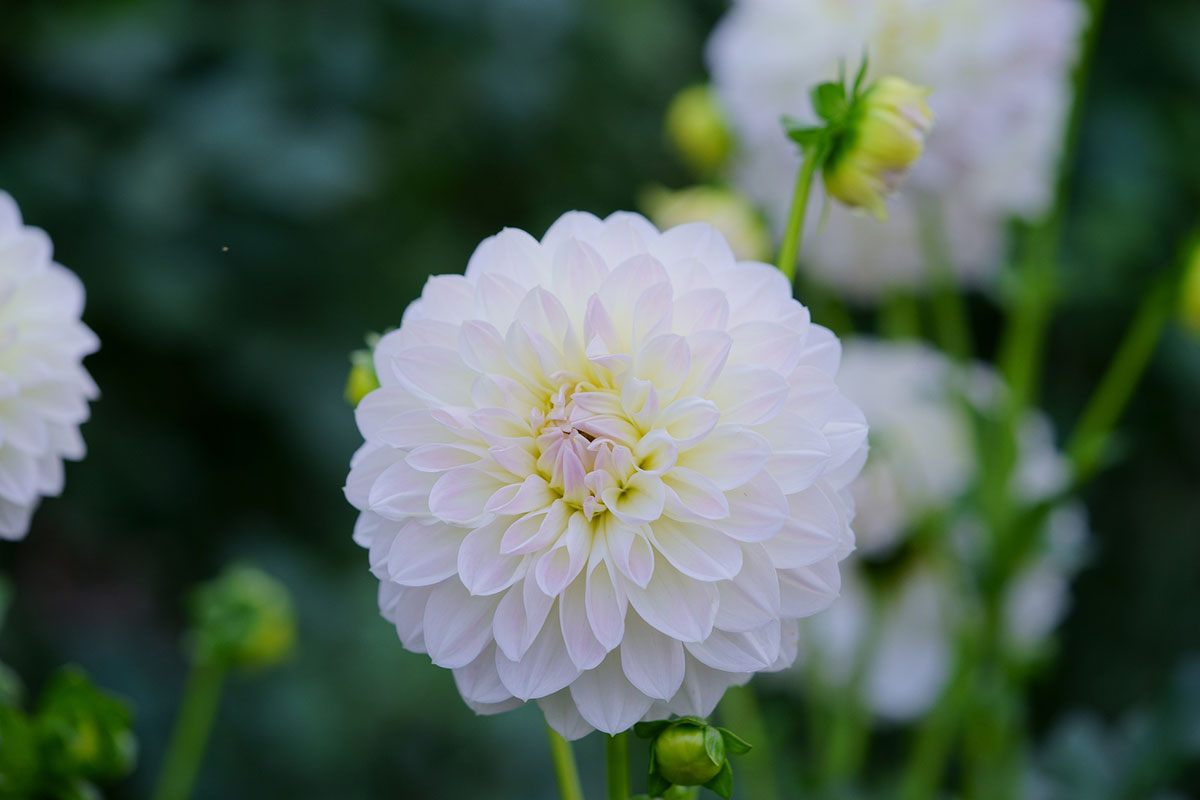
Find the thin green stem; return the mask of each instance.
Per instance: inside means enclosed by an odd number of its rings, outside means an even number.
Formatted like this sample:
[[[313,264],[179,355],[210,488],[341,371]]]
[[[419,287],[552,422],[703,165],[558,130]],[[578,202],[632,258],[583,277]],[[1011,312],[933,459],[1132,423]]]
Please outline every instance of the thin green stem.
[[[218,706],[226,670],[225,666],[195,663],[191,668],[185,686],[178,716],[153,796],[154,800],[185,800],[190,796],[204,753]]]
[[[809,198],[816,171],[825,159],[825,152],[823,148],[806,154],[804,161],[798,174],[784,237],[779,254],[778,267],[790,282],[794,280],[803,234],[803,230]]]
[[[970,358],[974,348],[965,297],[956,284],[950,250],[945,235],[944,221],[940,206],[931,200],[922,204],[920,215],[920,236],[931,279],[933,315],[937,337],[943,349],[955,360],[962,362]]]
[[[738,779],[743,788],[739,792],[740,796],[762,800],[779,800],[780,794],[773,770],[775,762],[772,742],[764,722],[752,682],[727,691],[719,706],[719,713],[723,724],[753,745],[753,751],[737,759]]]
[[[1089,401],[1069,442],[1067,452],[1078,480],[1085,480],[1092,475],[1100,463],[1109,438],[1157,347],[1165,326],[1172,314],[1175,300],[1174,279],[1168,278],[1160,281],[1147,293],[1106,372]]]
[[[922,722],[916,733],[915,744],[900,783],[900,800],[922,800],[936,796],[944,776],[954,743],[965,716],[965,707],[970,698],[976,653],[963,642],[959,649],[953,674],[937,704]]]
[[[885,298],[877,313],[878,328],[885,337],[891,339],[912,339],[919,338],[921,334],[920,310],[915,298],[907,292],[897,291],[889,293]]]
[[[585,800],[573,752],[570,744],[551,728],[547,724],[547,733],[550,751],[561,800]]]
[[[606,741],[606,759],[608,800],[629,800],[630,794],[629,751],[628,732],[623,732],[614,736],[610,736]]]

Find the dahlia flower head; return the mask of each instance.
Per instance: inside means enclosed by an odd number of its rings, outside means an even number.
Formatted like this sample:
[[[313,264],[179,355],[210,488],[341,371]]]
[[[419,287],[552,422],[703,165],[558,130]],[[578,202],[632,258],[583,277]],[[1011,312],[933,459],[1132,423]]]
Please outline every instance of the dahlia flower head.
[[[771,265],[737,261],[719,232],[699,222],[661,232],[641,216],[620,212],[604,220],[577,211],[561,217],[540,240],[510,228],[481,243],[462,275],[435,276],[374,352],[380,388],[365,396],[355,414],[365,442],[352,461],[345,494],[360,513],[354,534],[380,583],[380,611],[395,625],[404,646],[451,670],[467,704],[479,713],[496,713],[536,699],[553,729],[573,740],[595,729],[617,734],[640,720],[711,713],[724,691],[760,671],[782,669],[796,658],[798,620],[828,606],[839,592],[839,562],[852,549],[850,483],[865,459],[866,427],[861,413],[837,388],[840,343],[793,299],[789,283]]]
[[[27,534],[33,514],[43,497],[59,495],[64,485],[63,459],[80,460],[86,449],[78,427],[89,418],[88,401],[98,397],[97,387],[82,364],[82,359],[99,348],[98,338],[81,320],[85,297],[83,285],[75,274],[53,261],[51,240],[42,230],[24,225],[18,206],[9,194],[0,191],[0,539],[22,539]]]
[[[963,400],[980,409],[996,408],[1004,393],[998,377],[985,366],[959,367],[937,350],[914,342],[881,342],[863,338],[847,342],[839,384],[862,409],[871,427],[871,458],[851,490],[857,508],[858,551],[843,564],[842,598],[828,612],[804,624],[805,651],[828,681],[843,683],[857,672],[866,704],[879,718],[899,722],[913,719],[931,708],[948,680],[954,657],[954,632],[970,612],[962,597],[963,565],[978,561],[987,534],[981,522],[969,514],[954,514],[954,506],[973,481],[977,468],[970,421]],[[1003,636],[1011,658],[1035,659],[1069,608],[1071,578],[1082,563],[1087,535],[1086,517],[1078,503],[1053,509],[1004,597]],[[1067,485],[1069,472],[1065,459],[1055,448],[1052,428],[1043,414],[1031,413],[1024,422],[1018,437],[1017,495],[1030,504],[1055,496]],[[950,514],[949,547],[945,552],[902,552],[911,533],[934,514]],[[870,566],[883,560],[890,563],[885,582],[875,579]]]
[[[1071,96],[1070,77],[1085,17],[1081,2],[1072,0],[736,0],[709,40],[707,55],[716,90],[740,143],[731,179],[767,210],[778,231],[783,229],[800,160],[799,149],[783,135],[779,118],[787,114],[802,122],[816,122],[808,94],[815,84],[834,79],[842,62],[851,73],[867,53],[872,75],[895,75],[932,89],[928,101],[937,122],[902,191],[889,202],[886,223],[832,204],[826,218],[814,213],[808,224],[821,235],[806,239],[803,267],[829,286],[855,299],[871,300],[892,289],[920,290],[931,276],[923,252],[920,213],[930,207],[940,217],[952,267],[963,284],[983,284],[993,276],[1002,252],[1005,225],[1011,217],[1034,218],[1051,200]],[[814,206],[820,208],[821,192],[814,192]]]

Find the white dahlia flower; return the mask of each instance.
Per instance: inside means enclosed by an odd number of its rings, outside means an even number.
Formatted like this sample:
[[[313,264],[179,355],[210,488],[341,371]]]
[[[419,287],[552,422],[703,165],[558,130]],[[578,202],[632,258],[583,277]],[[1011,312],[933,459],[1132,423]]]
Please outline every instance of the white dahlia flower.
[[[21,539],[27,534],[32,516],[42,497],[59,495],[64,483],[63,459],[81,460],[86,450],[78,427],[89,418],[88,402],[99,394],[81,359],[98,348],[98,339],[80,319],[84,304],[84,288],[75,274],[53,261],[51,241],[42,230],[24,225],[16,202],[6,193],[0,191],[0,539]]]
[[[995,408],[1004,392],[998,378],[984,366],[961,368],[933,348],[913,342],[889,343],[860,339],[847,343],[838,385],[861,407],[871,427],[871,458],[851,488],[857,512],[858,552],[843,564],[842,598],[829,611],[805,623],[806,658],[814,659],[821,675],[830,682],[843,683],[856,674],[867,705],[882,718],[901,722],[919,716],[933,704],[947,681],[954,658],[954,633],[971,612],[963,600],[964,566],[978,561],[987,532],[969,512],[957,513],[955,507],[973,481],[977,467],[970,420],[963,400],[981,409]],[[1080,507],[1068,504],[1051,512],[1002,599],[1005,644],[1013,658],[1035,658],[1069,608],[1069,581],[1081,563],[1086,537],[1086,519]],[[1054,496],[1064,488],[1069,475],[1065,459],[1055,450],[1052,429],[1043,415],[1031,414],[1018,439],[1017,493],[1030,504]],[[934,549],[910,536],[938,514],[945,515],[947,547]]]
[[[728,687],[791,663],[797,652],[797,620],[828,606],[839,591],[838,562],[853,548],[847,487],[865,459],[866,428],[861,414],[834,383],[841,349],[830,331],[813,324],[779,272],[766,264],[736,261],[724,239],[707,224],[684,225],[661,233],[640,215],[568,213],[539,240],[510,228],[480,244],[463,275],[435,276],[374,353],[380,388],[363,398],[356,415],[365,443],[353,459],[345,494],[361,513],[354,533],[380,582],[380,605],[406,647],[453,671],[464,700],[479,713],[494,713],[537,699],[552,727],[570,739],[596,728],[612,734],[668,713],[708,715]]]
[[[931,202],[940,208],[953,268],[964,283],[979,283],[991,277],[1001,254],[1005,224],[1011,216],[1032,217],[1044,210],[1051,198],[1070,99],[1069,71],[1076,55],[1085,13],[1075,0],[737,0],[709,40],[708,59],[717,91],[741,144],[733,177],[740,189],[765,206],[780,230],[786,217],[800,159],[798,148],[783,135],[779,117],[788,114],[803,122],[816,122],[808,92],[817,83],[834,79],[841,61],[852,71],[867,52],[872,75],[896,75],[932,89],[928,100],[937,122],[902,192],[888,204],[889,219],[883,223],[832,204],[820,233],[805,240],[804,266],[828,284],[851,295],[869,299],[893,288],[919,289],[930,274],[922,250],[918,210]],[[809,224],[815,230],[822,215],[812,214]]]

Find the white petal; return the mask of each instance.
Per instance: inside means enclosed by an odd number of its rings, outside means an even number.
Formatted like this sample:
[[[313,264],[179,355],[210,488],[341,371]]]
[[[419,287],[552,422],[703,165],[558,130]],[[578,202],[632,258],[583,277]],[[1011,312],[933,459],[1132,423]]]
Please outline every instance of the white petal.
[[[491,497],[506,484],[493,475],[471,466],[453,469],[441,474],[429,492],[428,501],[428,511],[445,522],[466,526],[475,526],[486,520],[491,515],[484,509]],[[380,511],[373,505],[373,510]]]
[[[691,655],[708,666],[726,672],[755,672],[769,668],[779,658],[781,626],[778,620],[773,620],[757,630],[739,633],[734,633],[716,630],[704,642],[687,644],[686,648]]]
[[[416,653],[426,653],[423,632],[424,618],[429,599],[436,587],[403,587],[387,582],[381,582],[379,592],[379,603],[382,616],[394,625],[402,645],[407,649]]]
[[[819,486],[788,496],[789,515],[787,521],[777,535],[764,544],[775,566],[781,570],[809,566],[832,556],[840,550],[842,537],[842,521],[837,507],[828,493]]]
[[[644,589],[635,584],[627,587],[630,603],[641,618],[658,630],[681,641],[702,641],[711,633],[719,600],[718,590],[715,584],[686,577],[661,559],[655,566],[653,577]]]
[[[510,588],[501,600],[497,608],[493,624],[493,634],[498,646],[511,661],[520,661],[540,632],[554,603],[554,599],[545,595],[532,580],[526,580]]]
[[[772,453],[766,468],[786,495],[806,489],[813,484],[831,462],[832,448],[821,431],[802,418],[788,411],[782,411],[764,425],[759,426],[755,430],[771,443]]]
[[[620,647],[621,664],[626,677],[642,693],[652,698],[668,700],[675,695],[683,681],[685,669],[684,649],[681,643],[648,626],[636,613],[628,618],[625,638]]]
[[[386,533],[381,533],[372,544],[372,569],[382,570],[388,579],[397,584],[411,586],[426,586],[443,581],[456,573],[459,559],[458,554],[466,532],[462,529],[438,523],[426,524],[419,521],[409,521],[398,528],[388,544]],[[384,561],[377,565],[375,555],[378,549]]]
[[[563,690],[537,700],[538,704],[542,711],[547,724],[566,740],[573,741],[579,739],[595,730],[580,714],[575,702],[568,689]]]
[[[736,489],[726,493],[729,510],[729,518],[716,525],[730,537],[745,542],[757,542],[770,539],[781,529],[789,513],[786,497],[769,473],[763,471]]]
[[[488,705],[504,703],[513,697],[500,681],[495,662],[495,645],[488,645],[476,659],[466,666],[454,670],[454,679],[459,692],[465,700],[474,703]]]
[[[730,673],[712,669],[689,655],[686,659],[686,668],[684,681],[680,689],[668,704],[668,708],[674,713],[680,715],[710,716],[727,689],[732,686],[746,683],[751,678],[751,673]]]
[[[625,634],[625,624],[628,601],[624,591],[618,588],[607,560],[601,560],[587,573],[586,584],[586,597],[587,619],[597,640],[603,645],[606,651],[611,650],[620,644]]]
[[[683,574],[701,581],[713,581],[731,578],[739,572],[742,566],[742,552],[738,543],[721,532],[707,526],[664,518],[657,521],[650,526],[651,541],[662,555]]]
[[[414,469],[403,460],[393,464],[380,474],[371,487],[367,499],[366,507],[385,518],[396,520],[402,520],[415,515],[428,515],[430,494],[438,480],[439,475],[420,472]]]
[[[391,363],[401,384],[417,395],[438,403],[462,406],[471,404],[471,387],[478,374],[464,363],[456,350],[445,347],[422,345],[408,348],[396,354]]]
[[[619,654],[613,652],[598,667],[583,674],[570,686],[571,695],[584,719],[598,730],[614,735],[628,730],[649,710],[653,700],[640,692],[624,677]]]
[[[721,409],[723,422],[745,425],[758,425],[770,419],[780,411],[786,401],[789,390],[788,384],[781,374],[763,367],[740,365],[725,368],[705,396]]]
[[[562,594],[559,599],[559,615],[563,638],[568,654],[579,669],[588,670],[597,666],[604,658],[608,650],[595,636],[587,616],[586,593],[586,576],[580,575]]]
[[[743,545],[743,568],[732,580],[719,582],[720,604],[714,627],[727,631],[742,632],[757,629],[772,619],[779,618],[781,611],[781,600],[779,582],[775,568],[763,546],[755,544]]]
[[[788,617],[799,618],[809,616],[825,609],[836,600],[840,591],[841,581],[837,560],[832,557],[807,567],[778,571],[782,604],[782,613]]]
[[[654,427],[662,430],[675,441],[678,448],[686,448],[699,442],[715,428],[721,416],[720,410],[715,403],[696,397],[686,397],[675,401],[660,411],[654,421]]]
[[[664,507],[665,512],[676,519],[691,520],[724,520],[730,515],[730,509],[726,497],[719,487],[701,473],[682,467],[675,467],[662,476],[662,481],[668,490]]]
[[[500,551],[501,540],[508,527],[508,518],[499,518],[469,533],[462,542],[457,555],[457,569],[460,579],[472,595],[491,595],[505,590],[524,575],[528,557],[502,555]]]
[[[613,518],[605,520],[605,545],[614,565],[622,574],[636,585],[644,588],[651,579],[655,566],[653,549],[645,535],[641,530]]]
[[[452,669],[463,667],[475,659],[492,639],[492,623],[499,597],[472,597],[460,581],[451,579],[439,584],[430,595],[423,622],[425,646],[433,662],[439,666]]]
[[[677,461],[678,465],[699,472],[711,480],[724,491],[734,489],[744,484],[760,472],[767,462],[770,454],[770,446],[762,437],[746,429],[731,425],[719,425],[712,433],[696,446],[681,453]]]
[[[505,686],[514,696],[523,700],[541,698],[565,688],[580,675],[580,671],[571,660],[562,637],[561,626],[556,624],[545,624],[531,646],[519,662],[511,660],[501,651],[497,651],[497,668],[501,679]],[[551,613],[557,613],[556,607]]]

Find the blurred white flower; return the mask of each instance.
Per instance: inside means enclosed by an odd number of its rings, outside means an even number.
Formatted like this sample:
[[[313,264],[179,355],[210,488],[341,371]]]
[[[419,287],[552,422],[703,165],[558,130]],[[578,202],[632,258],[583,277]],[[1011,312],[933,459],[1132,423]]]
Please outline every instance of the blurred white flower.
[[[884,223],[833,205],[820,235],[805,238],[804,265],[830,285],[850,295],[871,299],[892,288],[919,288],[927,282],[928,268],[922,250],[917,209],[932,200],[940,206],[953,267],[962,281],[979,284],[992,276],[1002,249],[1005,223],[1011,216],[1033,217],[1050,202],[1070,98],[1069,70],[1075,58],[1085,13],[1074,0],[737,0],[711,38],[707,52],[714,84],[741,144],[734,181],[769,211],[773,222],[782,229],[800,160],[798,149],[782,134],[780,116],[787,114],[803,122],[816,121],[808,99],[811,86],[835,78],[840,60],[852,68],[868,53],[872,75],[893,74],[933,89],[928,101],[938,121],[902,192],[888,204],[889,220]],[[815,231],[820,215],[813,214],[809,224]]]
[[[829,682],[842,683],[859,671],[863,695],[874,714],[899,722],[917,717],[931,706],[948,680],[954,656],[954,633],[972,612],[963,600],[962,565],[977,560],[987,533],[977,519],[954,513],[954,505],[973,481],[977,467],[967,403],[982,409],[995,408],[1004,393],[998,378],[986,366],[959,367],[933,348],[913,342],[883,342],[861,339],[847,342],[838,384],[861,407],[871,428],[871,458],[851,488],[857,513],[858,552],[843,564],[843,596],[829,611],[805,623],[806,650]],[[1082,562],[1087,523],[1080,506],[1070,505],[1053,510],[1002,599],[1005,643],[1012,655],[1021,658],[1036,656],[1069,607],[1069,581]],[[1055,449],[1052,428],[1044,416],[1032,413],[1024,423],[1018,440],[1017,493],[1030,503],[1053,497],[1064,488],[1068,475],[1065,459]],[[949,551],[902,550],[914,530],[937,513],[947,513]],[[875,578],[875,564],[884,564],[885,579]]]
[[[661,233],[640,215],[568,213],[540,241],[512,228],[482,242],[464,275],[435,276],[374,353],[381,387],[364,397],[355,414],[366,442],[353,459],[345,494],[361,512],[355,533],[380,581],[380,607],[407,647],[452,670],[465,701],[480,713],[495,713],[537,699],[552,727],[571,739],[598,728],[611,734],[668,713],[708,715],[727,687],[793,662],[797,644],[797,619],[825,608],[839,592],[838,563],[852,547],[848,485],[865,459],[866,424],[834,384],[841,348],[830,331],[813,324],[779,272],[766,264],[737,262],[725,240],[707,224],[683,225]]]
[[[760,212],[743,196],[723,187],[699,185],[673,191],[659,186],[650,186],[640,194],[639,205],[653,223],[662,230],[691,222],[702,222],[712,225],[724,236],[737,259],[758,261],[770,259],[773,248],[770,232]]]
[[[82,365],[82,358],[98,349],[98,338],[80,321],[85,299],[83,286],[75,274],[53,261],[51,241],[42,230],[25,226],[14,199],[0,191],[0,539],[21,539],[27,534],[32,516],[42,497],[59,495],[64,483],[63,459],[81,460],[86,450],[78,427],[89,418],[88,400],[98,397],[98,389]]]

